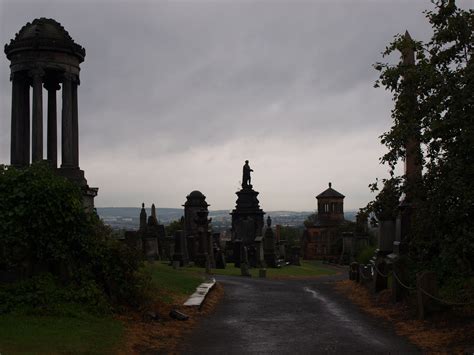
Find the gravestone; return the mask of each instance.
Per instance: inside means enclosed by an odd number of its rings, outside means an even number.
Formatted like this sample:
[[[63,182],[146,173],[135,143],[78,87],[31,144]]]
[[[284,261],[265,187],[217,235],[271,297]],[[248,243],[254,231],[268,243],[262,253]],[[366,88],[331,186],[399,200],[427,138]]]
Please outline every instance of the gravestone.
[[[184,234],[184,231],[180,230],[179,230],[175,232],[174,237],[174,252],[172,258],[173,262],[179,262],[179,266],[184,266],[188,264],[189,260],[189,259],[187,255],[187,240]]]
[[[396,230],[395,221],[391,220],[380,220],[378,228],[378,249],[383,252],[390,253],[393,251],[393,243],[395,240],[395,234]]]
[[[220,269],[225,269],[226,267],[226,259],[224,250],[222,248],[220,237],[220,233],[214,233],[213,236],[213,252],[215,260],[215,268]]]
[[[267,228],[265,229],[264,240],[264,257],[267,267],[276,268],[278,265],[277,259],[276,244],[275,236],[273,230],[271,226],[272,221],[270,215],[267,218]]]
[[[207,231],[207,227],[203,225],[198,225],[198,222],[202,222],[197,213],[205,213],[208,209],[209,204],[206,201],[206,196],[199,191],[195,190],[186,196],[186,201],[183,205],[184,209],[184,230],[187,240],[188,256],[191,261],[195,262],[197,257],[202,267],[205,263],[203,255],[203,250],[207,248],[203,246],[204,241],[203,230]]]
[[[249,271],[249,266],[248,251],[246,246],[242,246],[241,254],[241,266],[240,264],[241,271],[241,275],[243,276],[247,276],[247,277],[251,276],[250,272]]]
[[[263,237],[261,236],[255,238],[255,248],[256,258],[255,256],[256,263],[255,267],[259,267],[260,268],[265,267],[264,251],[263,246]]]

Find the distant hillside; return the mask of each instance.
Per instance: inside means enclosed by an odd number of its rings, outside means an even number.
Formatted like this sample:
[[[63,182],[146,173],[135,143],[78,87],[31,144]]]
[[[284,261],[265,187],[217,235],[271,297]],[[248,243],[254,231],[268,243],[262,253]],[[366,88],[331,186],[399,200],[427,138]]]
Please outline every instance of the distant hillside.
[[[115,229],[121,229],[134,230],[138,228],[139,222],[140,208],[134,207],[105,207],[96,209],[102,221]],[[309,211],[296,212],[294,211],[269,211],[265,213],[271,217],[273,225],[279,224],[297,227],[302,227],[305,220],[308,216],[315,212]],[[225,230],[231,228],[231,218],[230,214],[231,210],[211,210],[208,217],[212,218],[212,226],[215,231]],[[172,221],[180,219],[184,214],[183,208],[157,208],[156,211],[158,220],[163,224],[167,225]],[[346,220],[355,221],[356,211],[348,211],[344,213]],[[149,216],[151,212],[150,208],[146,208],[147,215]]]

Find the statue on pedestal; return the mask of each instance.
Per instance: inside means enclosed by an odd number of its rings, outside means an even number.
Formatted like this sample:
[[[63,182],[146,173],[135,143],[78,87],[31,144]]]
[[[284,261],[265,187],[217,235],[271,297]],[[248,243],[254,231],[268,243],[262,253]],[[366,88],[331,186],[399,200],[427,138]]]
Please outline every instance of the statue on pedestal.
[[[250,188],[252,187],[251,182],[251,175],[250,173],[254,171],[249,167],[249,162],[247,159],[244,166],[243,165],[243,169],[242,188],[250,187]]]

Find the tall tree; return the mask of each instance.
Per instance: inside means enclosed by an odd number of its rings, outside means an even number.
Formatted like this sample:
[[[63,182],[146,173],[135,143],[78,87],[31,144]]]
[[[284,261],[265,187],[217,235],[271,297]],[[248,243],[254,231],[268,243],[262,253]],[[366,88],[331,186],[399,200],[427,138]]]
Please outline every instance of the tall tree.
[[[392,111],[393,124],[390,130],[381,136],[381,141],[389,150],[380,160],[389,164],[393,177],[395,164],[405,157],[407,139],[415,135],[421,144],[423,153],[420,163],[423,167],[423,179],[417,186],[409,186],[404,176],[403,192],[416,188],[417,200],[410,249],[412,258],[421,267],[429,267],[439,272],[442,278],[472,276],[474,268],[474,65],[473,57],[474,47],[474,10],[458,8],[454,0],[434,1],[434,10],[426,12],[426,16],[432,27],[433,33],[430,40],[426,43],[409,39],[407,35],[398,35],[386,49],[383,55],[388,55],[396,51],[404,52],[409,45],[416,53],[416,65],[379,63],[374,66],[381,74],[376,84],[392,92],[395,105]]]

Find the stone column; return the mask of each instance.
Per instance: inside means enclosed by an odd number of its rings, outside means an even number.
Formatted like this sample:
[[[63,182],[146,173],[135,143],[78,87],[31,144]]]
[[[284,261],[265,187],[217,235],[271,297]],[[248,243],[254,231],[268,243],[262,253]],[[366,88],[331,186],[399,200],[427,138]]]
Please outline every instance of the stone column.
[[[72,128],[73,138],[72,142],[73,150],[73,165],[75,168],[79,168],[79,137],[78,114],[78,101],[77,92],[79,82],[77,78],[74,79],[77,79],[72,82]]]
[[[62,94],[62,161],[61,168],[70,168],[74,167],[73,146],[73,114],[72,91],[72,81],[73,77],[70,73],[65,73],[63,77]]]
[[[29,74],[32,78],[33,90],[33,101],[32,124],[32,161],[35,162],[43,160],[43,110],[42,99],[43,101],[42,92],[42,78],[44,74],[43,70],[38,68],[38,69],[31,70]]]
[[[20,113],[21,107],[20,105],[22,92],[21,88],[22,88],[21,78],[19,73],[12,73],[10,79],[12,82],[12,96],[11,119],[11,165],[16,166],[20,166],[22,162],[21,142],[22,134],[20,127]]]
[[[413,202],[416,198],[416,185],[422,180],[422,167],[421,163],[422,159],[420,144],[419,140],[420,124],[417,122],[410,122],[410,131],[414,133],[409,137],[405,143],[405,166],[404,168],[406,180],[408,187],[405,199],[406,202]],[[402,61],[405,66],[415,66],[415,59],[414,42],[407,30],[405,34],[406,47],[401,50],[402,54]],[[411,77],[404,77],[404,81],[409,84],[406,90],[410,90],[409,94],[411,94],[411,106],[416,108],[417,104],[415,90],[413,80]],[[415,116],[413,120],[417,119]]]
[[[56,91],[60,89],[60,87],[58,83],[54,81],[46,81],[45,86],[48,92],[48,111],[47,134],[47,158],[52,167],[57,168],[57,108]]]
[[[30,86],[29,79],[26,72],[24,73],[15,73],[15,77],[14,81],[19,80],[14,85],[17,97],[12,99],[16,105],[11,111],[15,111],[16,121],[15,125],[16,135],[16,149],[17,166],[28,166],[30,162]]]

